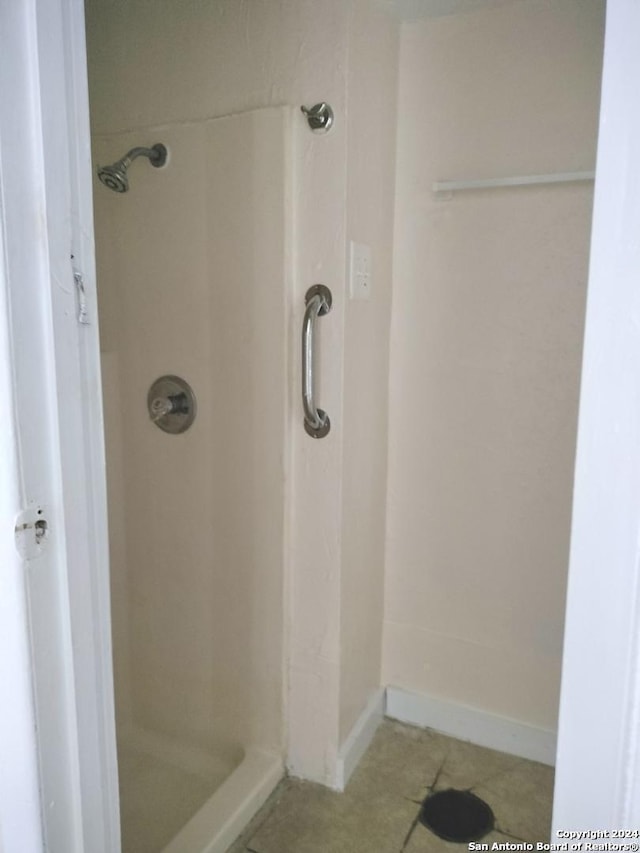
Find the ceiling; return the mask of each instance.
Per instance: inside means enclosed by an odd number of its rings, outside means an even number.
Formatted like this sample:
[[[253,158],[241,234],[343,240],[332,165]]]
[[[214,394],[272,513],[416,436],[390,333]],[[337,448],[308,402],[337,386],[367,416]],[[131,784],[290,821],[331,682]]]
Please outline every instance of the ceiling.
[[[478,11],[515,2],[521,2],[525,0],[379,0],[382,4],[404,20],[414,20],[432,17],[437,17],[459,13]]]

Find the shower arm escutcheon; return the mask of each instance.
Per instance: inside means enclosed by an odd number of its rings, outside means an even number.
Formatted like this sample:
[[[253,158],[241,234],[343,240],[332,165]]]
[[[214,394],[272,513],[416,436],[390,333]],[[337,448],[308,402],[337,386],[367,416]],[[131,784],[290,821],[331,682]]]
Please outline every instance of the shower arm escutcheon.
[[[317,284],[307,290],[305,299],[306,307],[304,315],[302,333],[302,398],[304,414],[304,429],[312,438],[322,438],[330,432],[330,419],[326,412],[316,406],[314,398],[314,332],[316,317],[325,315],[331,310],[332,300],[331,291],[325,285]]]

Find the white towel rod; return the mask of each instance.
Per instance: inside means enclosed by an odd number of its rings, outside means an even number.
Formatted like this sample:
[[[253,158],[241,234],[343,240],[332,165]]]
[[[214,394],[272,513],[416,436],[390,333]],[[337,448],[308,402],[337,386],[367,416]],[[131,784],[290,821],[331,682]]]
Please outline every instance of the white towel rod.
[[[469,180],[438,181],[433,183],[432,188],[434,193],[449,193],[461,190],[473,190],[504,187],[512,187],[590,181],[594,180],[595,175],[594,171],[582,171],[580,172],[573,172],[516,176],[497,178]]]

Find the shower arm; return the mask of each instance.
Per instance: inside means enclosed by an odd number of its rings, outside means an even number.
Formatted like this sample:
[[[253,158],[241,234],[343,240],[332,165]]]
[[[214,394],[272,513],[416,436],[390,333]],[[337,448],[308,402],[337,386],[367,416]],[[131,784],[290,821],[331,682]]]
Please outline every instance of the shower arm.
[[[134,147],[117,163],[121,164],[126,170],[133,160],[141,156],[146,156],[150,161],[152,165],[160,165],[161,156],[157,149],[144,147]]]

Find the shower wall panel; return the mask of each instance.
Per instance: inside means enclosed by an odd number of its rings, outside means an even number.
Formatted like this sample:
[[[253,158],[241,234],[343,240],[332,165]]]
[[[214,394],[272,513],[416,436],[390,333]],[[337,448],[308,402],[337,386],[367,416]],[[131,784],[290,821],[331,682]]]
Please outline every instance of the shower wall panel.
[[[275,108],[207,121],[96,137],[95,162],[111,162],[133,145],[162,142],[170,149],[169,165],[159,170],[140,160],[130,169],[131,191],[118,196],[96,183],[97,252],[104,359],[104,385],[109,443],[114,629],[119,722],[197,746],[234,753],[250,744],[282,752],[282,681],[284,462],[286,363],[285,299],[289,278],[286,242],[289,157],[289,111]],[[182,435],[165,434],[150,421],[146,407],[147,390],[154,379],[165,373],[179,374],[193,386],[199,406],[194,426]]]
[[[107,350],[101,351],[102,385],[104,404],[105,436],[108,484],[108,506],[111,600],[111,620],[115,691],[116,716],[118,727],[130,728],[132,724],[131,702],[129,600],[126,535],[126,516],[124,498],[125,483],[123,425],[122,412],[119,405],[121,381],[118,350]]]

